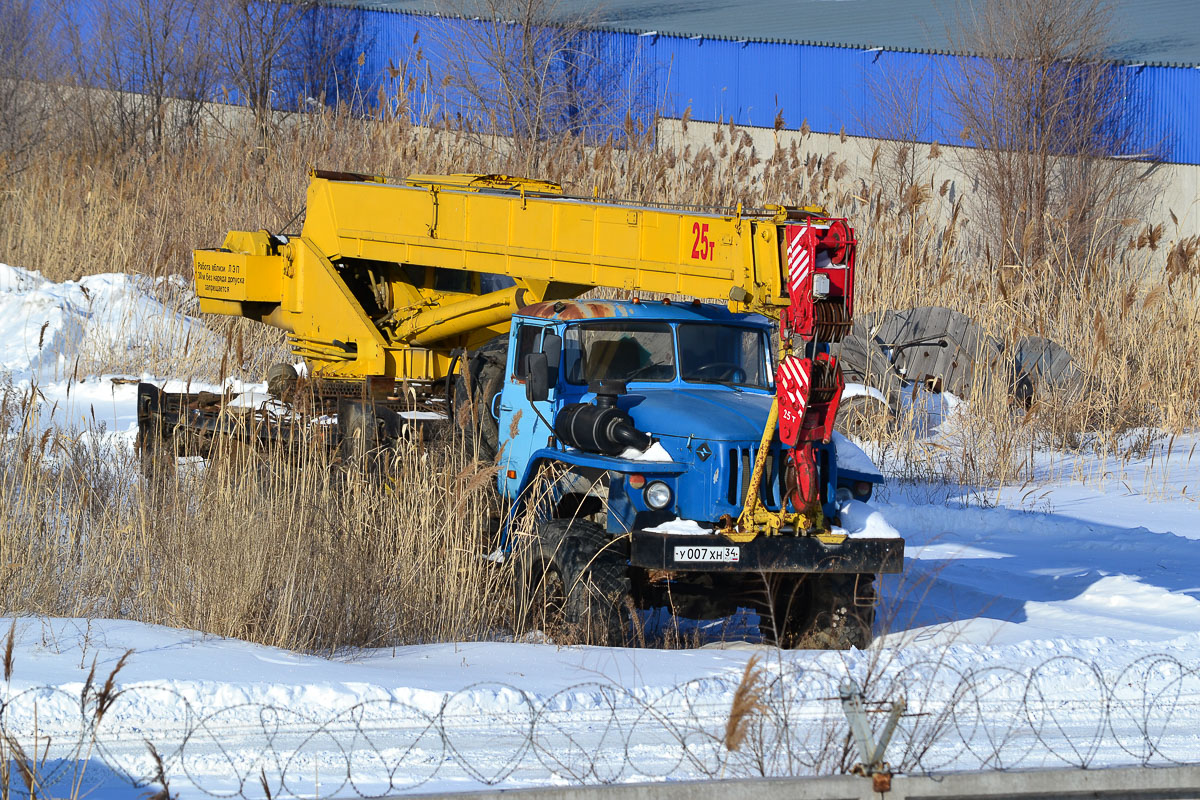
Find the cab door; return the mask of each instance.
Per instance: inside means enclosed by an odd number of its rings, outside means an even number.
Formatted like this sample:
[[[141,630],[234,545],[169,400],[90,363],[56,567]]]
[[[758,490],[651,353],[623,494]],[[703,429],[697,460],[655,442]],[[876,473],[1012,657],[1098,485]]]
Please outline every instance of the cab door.
[[[521,320],[512,334],[507,366],[507,380],[499,398],[498,417],[499,432],[498,481],[500,490],[506,497],[515,498],[520,489],[532,453],[548,446],[553,435],[552,427],[558,390],[557,385],[561,362],[561,338],[550,325]],[[528,374],[528,355],[545,352],[547,360],[548,397],[544,400],[530,400],[527,392]]]

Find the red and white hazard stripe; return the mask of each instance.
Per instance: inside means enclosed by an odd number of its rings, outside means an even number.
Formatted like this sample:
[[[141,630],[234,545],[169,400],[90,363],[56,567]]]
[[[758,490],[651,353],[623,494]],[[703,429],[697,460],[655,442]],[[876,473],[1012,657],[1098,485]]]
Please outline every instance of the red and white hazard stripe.
[[[795,409],[802,413],[806,406],[810,390],[809,362],[805,359],[801,359],[789,356],[784,358],[780,364],[781,384],[787,398]]]
[[[811,256],[808,248],[805,243],[805,235],[810,229],[806,227],[793,237],[788,249],[789,283],[789,293],[793,299],[800,298],[805,290],[812,269]]]

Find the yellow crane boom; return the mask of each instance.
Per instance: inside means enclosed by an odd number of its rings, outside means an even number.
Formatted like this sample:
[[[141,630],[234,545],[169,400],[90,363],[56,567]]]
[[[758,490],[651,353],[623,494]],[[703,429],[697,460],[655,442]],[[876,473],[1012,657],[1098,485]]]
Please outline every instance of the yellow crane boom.
[[[758,213],[712,213],[676,208],[620,204],[567,196],[553,183],[493,175],[412,176],[402,183],[347,173],[313,172],[307,192],[307,215],[300,236],[290,239],[265,232],[231,231],[221,248],[194,251],[195,282],[202,312],[252,318],[287,330],[292,350],[324,378],[432,381],[447,377],[455,348],[473,348],[507,330],[513,312],[534,302],[571,298],[598,287],[726,299],[730,309],[776,315],[790,303],[784,224],[819,211],[771,206]]]

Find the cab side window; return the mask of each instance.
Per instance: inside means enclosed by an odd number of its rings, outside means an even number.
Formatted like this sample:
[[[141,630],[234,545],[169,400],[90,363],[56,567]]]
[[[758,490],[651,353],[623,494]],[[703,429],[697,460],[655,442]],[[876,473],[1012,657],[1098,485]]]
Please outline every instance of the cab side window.
[[[526,377],[525,364],[526,355],[540,351],[540,341],[543,327],[528,325],[522,325],[518,331],[517,342],[517,351],[515,373],[516,378],[522,380]]]

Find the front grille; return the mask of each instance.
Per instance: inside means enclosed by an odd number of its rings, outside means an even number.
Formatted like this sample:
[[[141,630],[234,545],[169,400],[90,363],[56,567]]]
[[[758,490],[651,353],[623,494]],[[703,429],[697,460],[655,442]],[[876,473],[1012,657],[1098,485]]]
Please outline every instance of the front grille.
[[[726,492],[728,503],[736,507],[744,506],[744,499],[749,489],[755,460],[759,447],[733,447],[728,450]],[[782,477],[784,473],[783,452],[777,447],[772,447],[765,465],[760,491],[761,500],[768,509],[778,511],[783,494],[782,487]]]

